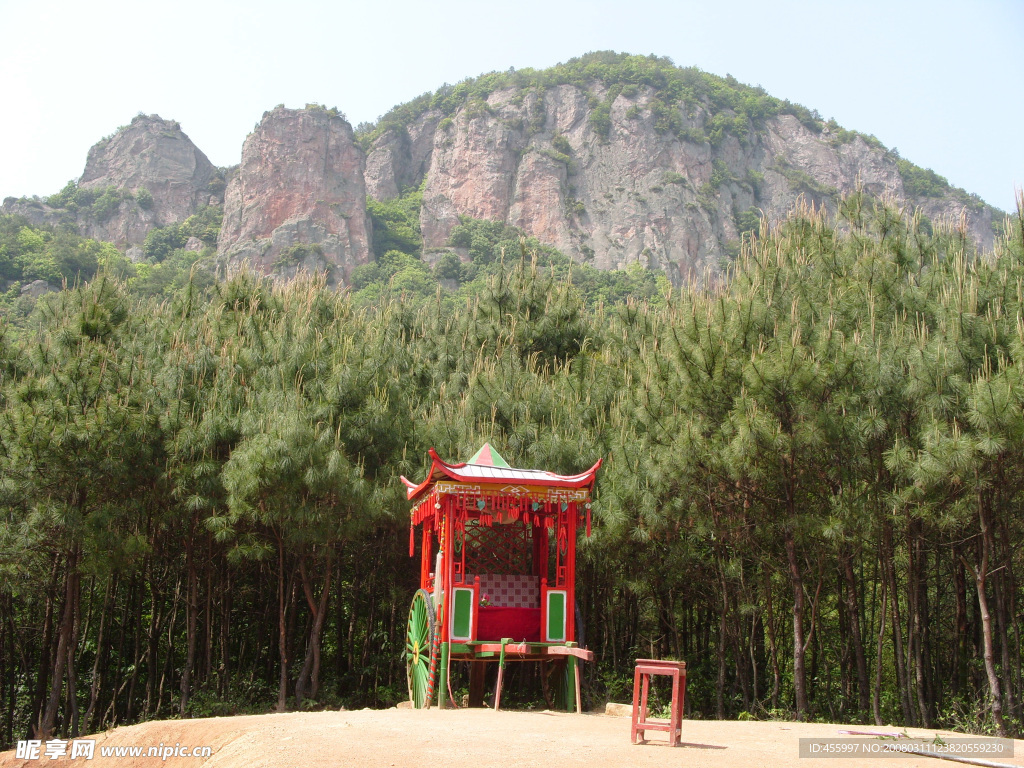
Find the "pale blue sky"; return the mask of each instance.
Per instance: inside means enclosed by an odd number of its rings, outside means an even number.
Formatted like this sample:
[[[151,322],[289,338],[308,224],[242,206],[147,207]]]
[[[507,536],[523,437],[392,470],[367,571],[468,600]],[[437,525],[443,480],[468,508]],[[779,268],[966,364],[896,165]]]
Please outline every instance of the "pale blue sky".
[[[1005,210],[1013,210],[1014,188],[1024,183],[1024,98],[1024,0],[970,0],[820,2],[724,0],[705,2],[649,0],[574,2],[524,0],[495,4],[457,0],[320,3],[313,0],[151,3],[95,0],[91,2],[0,0],[0,85],[4,106],[0,129],[0,197],[52,193],[81,174],[89,147],[141,111],[175,119],[217,166],[238,163],[243,140],[268,108],[317,102],[343,110],[353,124],[374,120],[394,105],[441,86],[488,71],[548,66],[595,49],[668,56],[677,64],[739,79],[833,117],[845,127],[873,134],[902,155]]]

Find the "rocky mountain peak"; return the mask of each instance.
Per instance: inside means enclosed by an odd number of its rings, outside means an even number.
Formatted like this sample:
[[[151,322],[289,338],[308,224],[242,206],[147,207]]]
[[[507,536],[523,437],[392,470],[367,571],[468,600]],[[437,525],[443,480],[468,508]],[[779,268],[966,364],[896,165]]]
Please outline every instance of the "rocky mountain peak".
[[[216,170],[204,153],[195,146],[176,121],[162,119],[157,115],[140,115],[110,137],[99,142],[90,149],[84,171],[79,181],[79,188],[86,189],[114,188],[136,192],[146,189],[152,199],[152,207],[161,225],[182,221],[211,199],[210,185]]]
[[[288,109],[280,106],[268,112],[243,145],[241,164],[226,190],[224,218],[219,241],[220,257],[230,265],[246,262],[264,273],[289,276],[300,269],[328,271],[334,283],[344,279],[353,266],[365,263],[370,259],[370,227],[366,212],[365,157],[355,142],[352,127],[337,110],[311,105],[304,109]]]
[[[784,220],[799,200],[833,212],[841,196],[860,189],[872,197],[893,197],[935,222],[967,216],[971,235],[981,248],[992,248],[994,209],[882,146],[875,137],[844,129],[801,106],[769,96],[765,91],[656,58],[599,52],[541,71],[491,73],[438,91],[398,107],[361,135],[367,151],[367,190],[378,200],[390,199],[409,187],[424,185],[420,224],[425,252],[446,249],[452,232],[463,217],[500,221],[599,269],[620,269],[634,263],[663,270],[677,284],[718,270],[763,217],[773,224]]]
[[[99,141],[89,151],[85,169],[77,184],[72,183],[59,193],[44,200],[5,200],[4,212],[22,214],[35,223],[73,224],[83,236],[114,243],[120,247],[140,245],[153,228],[179,223],[207,205],[220,205],[223,188],[222,175],[181,129],[178,122],[141,114],[110,136]]]

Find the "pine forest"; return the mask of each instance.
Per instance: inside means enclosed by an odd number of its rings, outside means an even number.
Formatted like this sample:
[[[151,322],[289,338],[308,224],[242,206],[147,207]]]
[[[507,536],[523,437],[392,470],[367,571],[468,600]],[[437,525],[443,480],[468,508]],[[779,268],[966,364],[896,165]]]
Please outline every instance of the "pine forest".
[[[582,671],[585,707],[629,699],[637,656],[685,659],[689,668],[687,718],[779,718],[957,728],[976,733],[1021,734],[1024,705],[1021,647],[1024,561],[1024,198],[991,252],[977,253],[963,221],[935,222],[859,193],[845,196],[834,216],[804,205],[771,229],[763,219],[717,276],[680,289],[652,270],[597,272],[498,224],[465,220],[452,237],[471,257],[421,261],[408,195],[371,206],[380,253],[338,292],[313,275],[277,283],[244,271],[217,277],[182,249],[182,231],[156,230],[145,245],[156,265],[132,265],[112,247],[6,215],[0,222],[0,270],[26,278],[64,279],[64,289],[38,297],[4,294],[0,330],[0,749],[26,738],[72,737],[140,720],[333,707],[388,707],[406,698],[405,618],[419,573],[408,552],[409,509],[399,476],[422,479],[430,446],[450,461],[465,460],[487,440],[513,465],[572,474],[605,459],[596,485],[593,537],[580,540],[577,589],[587,645],[598,657]],[[526,664],[507,685],[508,707],[537,705],[540,687]]]

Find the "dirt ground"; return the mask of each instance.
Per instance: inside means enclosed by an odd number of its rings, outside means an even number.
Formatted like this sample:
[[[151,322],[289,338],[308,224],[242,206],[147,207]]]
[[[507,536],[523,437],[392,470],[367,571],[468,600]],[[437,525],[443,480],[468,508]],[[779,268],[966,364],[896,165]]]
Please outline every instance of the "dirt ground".
[[[839,738],[841,729],[894,732],[903,729],[785,722],[752,722],[683,720],[681,746],[669,748],[666,733],[649,732],[647,744],[630,744],[630,717],[597,714],[576,715],[551,712],[495,711],[482,709],[436,710],[392,709],[269,715],[152,722],[116,729],[96,736],[95,759],[20,760],[11,752],[0,753],[0,768],[75,765],[151,768],[162,763],[177,768],[307,768],[311,766],[485,768],[495,766],[520,768],[578,766],[585,768],[667,766],[744,768],[787,766],[849,768],[892,765],[896,768],[938,768],[955,764],[926,757],[870,758],[799,758],[799,737]],[[213,747],[209,758],[100,757],[101,746],[153,746],[175,744]],[[981,755],[982,759],[1024,767],[1024,741],[1014,742],[1014,757]],[[911,737],[954,737],[955,733],[909,729]]]

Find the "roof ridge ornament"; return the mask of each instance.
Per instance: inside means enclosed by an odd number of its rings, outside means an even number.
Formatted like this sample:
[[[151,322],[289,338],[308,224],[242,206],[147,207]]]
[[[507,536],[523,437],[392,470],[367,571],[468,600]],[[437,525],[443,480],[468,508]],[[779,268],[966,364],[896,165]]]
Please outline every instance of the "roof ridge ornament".
[[[507,468],[511,469],[511,467],[503,457],[493,448],[489,442],[485,442],[483,446],[465,463],[470,464]]]

